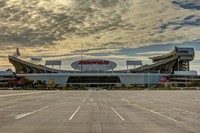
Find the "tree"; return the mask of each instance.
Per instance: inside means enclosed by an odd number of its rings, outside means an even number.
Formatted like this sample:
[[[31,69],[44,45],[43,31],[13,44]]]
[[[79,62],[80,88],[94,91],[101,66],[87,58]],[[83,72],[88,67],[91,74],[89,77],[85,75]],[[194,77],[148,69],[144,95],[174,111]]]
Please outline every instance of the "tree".
[[[198,81],[192,81],[189,83],[187,83],[191,86],[197,86],[195,87],[200,86],[200,82]]]
[[[46,88],[47,86],[46,81],[44,79],[43,81],[42,84],[43,82],[43,87]]]
[[[30,80],[26,78],[25,78],[23,84],[25,87],[32,87],[33,86],[33,82],[35,81],[31,80]]]
[[[50,87],[53,88],[54,88],[55,84],[54,80],[50,80]]]
[[[164,82],[160,84],[160,87],[163,88],[165,87],[165,83]]]
[[[35,84],[37,87],[38,88],[42,87],[43,86],[43,82],[41,80],[37,80],[35,83]]]
[[[13,86],[17,86],[18,82],[17,84],[17,81],[13,80],[9,80],[11,81],[8,81],[8,86],[15,87]]]

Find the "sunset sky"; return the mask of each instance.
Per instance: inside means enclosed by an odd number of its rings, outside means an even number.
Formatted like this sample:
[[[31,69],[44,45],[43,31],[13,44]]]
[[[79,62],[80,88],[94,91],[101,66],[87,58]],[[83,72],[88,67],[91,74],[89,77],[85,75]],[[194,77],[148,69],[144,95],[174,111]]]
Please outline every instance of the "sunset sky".
[[[175,46],[184,47],[193,47],[195,50],[195,60],[191,62],[190,70],[196,70],[200,73],[200,0],[32,0],[0,0],[0,70],[5,70],[8,68],[13,68],[9,62],[7,57],[9,53],[14,53],[16,48],[19,48],[21,55],[19,58],[26,60],[30,60],[30,57],[41,57],[43,60],[42,65],[45,60],[62,60],[63,64],[62,69],[72,69],[70,65],[72,62],[80,59],[80,52],[82,49],[83,59],[89,59],[93,58],[98,59],[106,59],[114,61],[118,64],[118,69],[126,69],[125,64],[126,60],[143,60],[143,64],[148,64],[153,62],[147,57],[163,54],[172,51]]]

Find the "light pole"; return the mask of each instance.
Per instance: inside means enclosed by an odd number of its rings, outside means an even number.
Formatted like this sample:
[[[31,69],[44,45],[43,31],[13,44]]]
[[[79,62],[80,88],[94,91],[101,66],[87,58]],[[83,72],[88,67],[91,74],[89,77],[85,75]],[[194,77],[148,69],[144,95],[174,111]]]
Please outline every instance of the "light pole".
[[[82,55],[83,57],[82,52],[82,42],[81,45],[81,52],[80,50],[81,54],[81,63],[83,58]],[[82,72],[82,62],[81,64],[81,74]]]
[[[148,70],[148,91],[149,89],[149,68]]]

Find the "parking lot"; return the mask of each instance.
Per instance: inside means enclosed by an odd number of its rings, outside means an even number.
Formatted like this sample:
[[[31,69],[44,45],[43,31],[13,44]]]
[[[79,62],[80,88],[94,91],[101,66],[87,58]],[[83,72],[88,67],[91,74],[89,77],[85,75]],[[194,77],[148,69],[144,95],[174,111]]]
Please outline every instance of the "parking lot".
[[[200,91],[105,91],[107,90],[95,91],[90,90],[88,91],[22,91],[0,90],[0,132],[3,133],[194,133],[200,133]]]

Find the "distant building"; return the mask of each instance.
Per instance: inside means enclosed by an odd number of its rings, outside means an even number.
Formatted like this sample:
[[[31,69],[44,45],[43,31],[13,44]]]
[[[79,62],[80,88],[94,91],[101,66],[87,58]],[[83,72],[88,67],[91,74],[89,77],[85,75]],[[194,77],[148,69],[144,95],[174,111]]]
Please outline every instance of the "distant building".
[[[123,84],[127,85],[134,84],[159,84],[163,82],[177,82],[184,83],[192,79],[199,80],[199,78],[196,73],[190,73],[190,66],[189,62],[194,59],[195,53],[193,48],[183,48],[175,47],[175,49],[170,53],[159,56],[149,58],[154,62],[150,65],[142,65],[141,61],[128,61],[127,66],[127,70],[114,70],[117,65],[116,63],[111,61],[100,59],[95,59],[81,60],[73,62],[71,66],[74,68],[74,71],[57,69],[53,69],[54,65],[59,65],[61,69],[62,61],[46,61],[45,65],[39,65],[36,63],[29,61],[29,62],[22,60],[17,57],[21,54],[15,54],[8,56],[10,63],[12,63],[15,68],[17,76],[21,77],[25,77],[31,80],[37,81],[38,80],[47,81],[45,82],[49,84],[52,80],[57,84],[68,85],[66,84],[73,85],[81,85],[92,86],[115,85],[119,85]],[[128,69],[128,64],[133,65],[136,63],[135,65],[140,65],[142,66],[132,69]],[[181,71],[184,75],[183,79],[183,75],[179,75]],[[48,65],[52,66],[51,68],[46,66]],[[18,49],[15,53],[19,53]]]
[[[10,70],[6,71],[0,71],[0,86],[7,85],[9,81],[17,81],[16,75]]]

